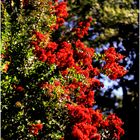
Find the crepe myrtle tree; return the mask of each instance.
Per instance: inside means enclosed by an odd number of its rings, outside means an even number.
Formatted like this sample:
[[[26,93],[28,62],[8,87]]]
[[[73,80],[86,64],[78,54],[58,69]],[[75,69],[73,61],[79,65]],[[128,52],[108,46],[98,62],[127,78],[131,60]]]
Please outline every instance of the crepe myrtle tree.
[[[10,1],[1,1],[2,5],[2,45],[1,52],[2,74],[1,85],[2,95],[2,136],[5,140],[8,139],[14,140],[22,139],[26,140],[30,139],[34,140],[38,139],[51,140],[104,140],[119,140],[124,133],[124,131],[122,127],[123,123],[114,113],[107,116],[104,115],[101,110],[95,110],[92,108],[95,103],[94,96],[96,94],[96,90],[103,87],[103,85],[98,78],[101,73],[106,74],[109,78],[114,80],[125,75],[127,71],[118,63],[125,57],[116,51],[115,48],[111,47],[98,56],[92,46],[88,46],[81,39],[88,34],[88,30],[93,23],[92,17],[88,17],[84,20],[79,21],[72,29],[68,29],[65,24],[69,15],[69,11],[67,7],[67,2],[63,1],[38,0]],[[94,67],[93,61],[100,61],[100,67]]]

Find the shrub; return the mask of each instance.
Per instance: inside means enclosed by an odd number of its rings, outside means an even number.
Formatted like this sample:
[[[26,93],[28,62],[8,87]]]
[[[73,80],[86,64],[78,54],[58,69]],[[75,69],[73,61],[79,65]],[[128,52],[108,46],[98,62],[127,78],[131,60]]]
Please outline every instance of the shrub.
[[[125,69],[119,65],[119,60],[123,59],[122,55],[116,52],[114,48],[110,48],[103,53],[102,57],[98,58],[95,51],[92,47],[86,46],[84,42],[82,42],[82,38],[88,34],[88,30],[93,19],[89,17],[84,21],[79,22],[72,30],[68,30],[63,24],[67,20],[68,14],[66,2],[49,1],[45,0],[36,1],[30,1],[25,1],[17,6],[17,2],[10,4],[6,1],[2,2],[3,19],[2,36],[2,41],[3,45],[1,57],[2,57],[2,78],[1,82],[2,88],[2,137],[5,139],[9,139],[13,140],[18,139],[48,139],[58,140],[62,139],[69,140],[89,140],[110,139],[119,139],[124,133],[122,128],[123,122],[116,115],[112,114],[108,116],[104,116],[100,110],[95,110],[92,108],[95,103],[94,96],[98,88],[103,87],[103,85],[98,78],[99,73],[104,73],[114,80],[122,76],[126,73]],[[102,67],[94,67],[93,60],[104,62]]]

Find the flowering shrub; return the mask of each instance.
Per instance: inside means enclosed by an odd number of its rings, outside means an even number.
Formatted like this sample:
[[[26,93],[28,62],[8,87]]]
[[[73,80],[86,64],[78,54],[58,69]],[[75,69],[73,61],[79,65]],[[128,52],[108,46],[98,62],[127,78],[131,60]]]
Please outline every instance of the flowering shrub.
[[[26,6],[21,7],[18,12],[16,21],[12,20],[12,15],[8,14],[8,9],[5,3],[3,3],[4,19],[5,25],[2,33],[3,37],[2,62],[3,66],[2,70],[3,74],[1,84],[2,82],[2,124],[3,122],[2,128],[3,138],[8,139],[48,139],[58,140],[62,139],[69,140],[89,140],[112,139],[119,139],[124,133],[122,128],[123,122],[116,116],[112,114],[107,117],[104,116],[100,110],[91,109],[95,103],[94,96],[96,93],[96,89],[103,87],[103,83],[97,78],[102,72],[114,80],[122,76],[126,73],[125,69],[119,65],[119,60],[123,59],[122,55],[116,52],[114,48],[110,48],[104,52],[104,57],[101,59],[105,61],[103,68],[99,67],[94,67],[93,62],[96,58],[96,53],[94,49],[86,45],[82,42],[82,38],[87,35],[92,19],[90,16],[83,22],[79,22],[71,31],[71,38],[67,39],[62,35],[57,39],[53,37],[59,30],[65,32],[62,26],[68,16],[66,2],[48,1],[43,0],[39,1],[26,1]],[[44,22],[45,17],[50,17],[49,21]],[[29,6],[32,6],[34,10],[28,9]],[[14,30],[8,30],[11,29],[15,29],[14,23],[18,29]],[[23,22],[26,25],[22,25]],[[41,12],[41,7],[43,11]]]

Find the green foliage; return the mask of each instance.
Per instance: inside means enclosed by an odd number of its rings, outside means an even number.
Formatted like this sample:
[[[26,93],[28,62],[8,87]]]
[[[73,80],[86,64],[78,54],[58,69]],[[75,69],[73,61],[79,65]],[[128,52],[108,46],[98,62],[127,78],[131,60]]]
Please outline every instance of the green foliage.
[[[11,4],[13,10],[14,11],[10,12],[7,2],[2,5],[2,45],[1,52],[4,57],[2,60],[2,71],[3,71],[1,83],[1,87],[2,95],[1,94],[2,102],[2,125],[3,137],[6,139],[25,139],[23,140],[32,139],[37,139],[31,135],[27,135],[29,132],[29,126],[40,118],[43,123],[44,121],[44,131],[46,131],[46,136],[43,138],[57,140],[64,135],[62,133],[65,129],[64,125],[67,120],[62,118],[66,118],[67,111],[65,109],[63,103],[59,104],[57,94],[54,94],[52,99],[46,90],[38,88],[39,84],[45,80],[51,83],[52,75],[56,69],[56,65],[51,65],[49,66],[46,64],[37,60],[33,53],[33,49],[30,43],[32,36],[32,32],[34,29],[38,31],[50,33],[50,26],[55,23],[56,17],[50,14],[51,10],[49,6],[48,1],[44,0],[40,1],[35,1],[30,1],[29,5],[34,9],[31,10],[30,8],[26,10],[21,6],[16,12],[15,9],[17,8],[16,1]],[[23,85],[24,90],[21,92],[16,90],[17,85]],[[3,70],[8,64],[8,72]],[[56,73],[55,78],[60,73]],[[36,112],[36,110],[40,110],[40,112]],[[16,17],[14,20],[14,15]]]
[[[71,12],[77,14],[78,18],[80,19],[84,18],[88,15],[93,17],[95,21],[93,25],[94,29],[94,33],[99,33],[94,41],[95,42],[99,44],[101,44],[108,41],[112,38],[116,37],[117,40],[119,38],[117,37],[124,38],[124,34],[123,36],[121,32],[122,29],[120,28],[127,28],[128,24],[130,26],[138,25],[138,14],[137,1],[131,0],[125,0],[121,1],[111,0],[100,1],[94,0],[81,0],[77,1],[73,0],[74,1],[69,1],[70,8],[69,6],[69,8]],[[128,35],[129,34],[125,34],[126,38]]]

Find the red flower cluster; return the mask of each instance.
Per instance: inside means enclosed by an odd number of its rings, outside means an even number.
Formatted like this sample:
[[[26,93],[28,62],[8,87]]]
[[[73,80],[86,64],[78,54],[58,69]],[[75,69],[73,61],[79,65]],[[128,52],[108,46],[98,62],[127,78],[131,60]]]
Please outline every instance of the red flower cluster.
[[[102,87],[103,85],[99,80],[94,78],[96,76],[100,74],[100,70],[98,68],[94,68],[92,63],[94,55],[94,49],[87,47],[84,43],[79,40],[73,41],[71,44],[65,41],[53,42],[46,42],[46,36],[38,32],[34,32],[37,39],[31,43],[35,47],[34,52],[38,59],[48,64],[55,64],[58,70],[63,76],[65,82],[62,84],[59,80],[55,80],[53,84],[49,84],[48,82],[42,82],[41,87],[43,89],[47,89],[49,94],[53,94],[53,91],[57,92],[58,97],[60,102],[63,100],[65,100],[72,104],[67,104],[69,115],[70,126],[67,126],[70,131],[71,129],[70,136],[72,139],[85,140],[101,140],[101,134],[99,134],[100,130],[109,131],[113,136],[118,139],[123,134],[123,130],[121,127],[121,123],[118,118],[113,119],[109,117],[105,120],[103,120],[102,114],[98,111],[93,110],[92,107],[94,103],[94,90],[99,87]],[[105,55],[104,60],[106,61],[106,65],[103,68],[108,76],[113,79],[124,75],[125,71],[122,66],[118,65],[119,60],[123,59],[123,56],[117,53],[114,48],[111,48],[105,51]],[[66,7],[66,2],[60,2],[54,6],[56,10],[55,12],[58,17],[57,22],[60,18],[61,23],[65,22],[61,18],[67,18],[67,12],[65,11]],[[77,25],[80,27],[80,32],[75,30],[77,35],[81,38],[87,34],[88,28],[90,27],[91,17],[85,22],[81,22]],[[78,74],[84,78],[84,80],[80,81],[71,75],[69,70],[71,70],[74,69],[75,75]],[[37,129],[34,125],[33,129],[36,135],[39,129]],[[67,136],[69,132],[66,131],[65,135]],[[57,91],[60,86],[61,90]],[[65,136],[64,139],[68,139]],[[83,31],[81,34],[81,29]],[[73,104],[76,104],[75,107]],[[59,27],[60,23],[58,26]]]
[[[108,62],[112,61],[111,62],[122,60],[124,57],[124,56],[116,52],[115,48],[114,47],[110,47],[109,49],[105,51],[105,60]]]
[[[110,132],[111,137],[110,135],[109,138],[112,137],[112,139],[115,139],[120,140],[120,136],[124,135],[124,130],[121,128],[123,124],[124,123],[120,120],[122,119],[120,119],[114,114],[110,114],[106,119],[102,121],[101,125],[105,132],[107,131],[111,131]]]
[[[80,91],[80,96],[79,96],[76,98],[77,104],[84,104],[82,105],[87,106],[90,107],[88,106],[92,107],[94,102],[94,92],[93,91],[89,91],[86,96],[84,93],[85,92]]]
[[[92,59],[94,55],[94,49],[92,48],[87,47],[79,40],[78,39],[75,43],[75,45],[76,49],[75,49],[74,53],[76,64],[75,66],[74,66],[78,73],[82,74],[86,77],[89,78],[87,77],[92,77],[99,74],[99,70],[97,68],[93,68],[92,63]]]
[[[123,130],[120,124],[114,125],[115,120],[109,120],[109,117],[104,123],[101,113],[92,109],[94,102],[94,90],[98,87],[103,86],[99,80],[93,77],[100,74],[99,68],[94,68],[92,64],[92,60],[94,55],[94,49],[86,46],[79,40],[72,43],[73,44],[63,41],[58,44],[55,42],[51,42],[45,43],[45,35],[40,33],[36,32],[36,39],[38,40],[32,42],[35,48],[34,52],[39,59],[40,60],[49,64],[56,64],[58,70],[62,73],[63,77],[67,82],[62,84],[58,81],[54,81],[54,85],[47,83],[42,84],[41,87],[48,89],[50,95],[54,91],[56,86],[61,86],[66,95],[60,93],[60,100],[66,100],[72,103],[72,102],[77,104],[77,106],[69,105],[67,106],[68,108],[70,119],[71,124],[70,128],[71,132],[71,137],[81,140],[101,140],[101,136],[99,133],[99,128],[102,121],[102,129],[110,131],[113,135],[113,137],[118,138],[123,134]],[[123,56],[115,52],[115,49],[110,48],[109,50],[105,51],[105,58],[106,64],[103,68],[106,72],[107,75],[113,79],[117,77],[121,76],[126,72],[123,71],[123,67],[118,65],[117,61],[122,60]],[[82,74],[85,78],[84,82],[80,82],[75,79],[71,80],[71,82],[68,82],[69,69],[73,68],[77,74]],[[43,43],[45,44],[42,48],[41,45]],[[106,124],[109,122],[109,125]],[[113,78],[110,76],[114,76]]]
[[[78,27],[77,28],[73,28],[73,30],[71,31],[76,32],[76,36],[79,38],[83,38],[84,36],[88,34],[89,26],[90,28],[90,23],[92,20],[92,19],[90,16],[86,21],[82,22],[80,22],[78,23]]]
[[[92,63],[92,58],[94,55],[94,50],[95,49],[86,47],[80,40],[77,40],[73,45],[73,47],[70,43],[66,42],[63,42],[58,45],[58,44],[54,42],[50,42],[42,48],[42,47],[38,45],[42,44],[39,42],[45,42],[45,35],[41,34],[42,33],[35,32],[35,33],[37,40],[32,42],[32,46],[33,44],[35,48],[35,51],[34,52],[39,59],[41,61],[49,63],[47,64],[51,64],[55,63],[58,67],[58,68],[63,69],[62,73],[66,72],[66,69],[74,67],[76,69],[77,73],[82,74],[86,77],[94,77],[94,76],[99,74],[99,70],[97,68],[93,68]],[[75,45],[75,50],[74,48]]]
[[[13,85],[13,87],[14,87],[16,91],[20,92],[24,91],[24,90],[23,86],[19,85]]]
[[[44,41],[45,37],[45,35],[40,33],[40,32],[33,31],[33,34],[35,34],[37,39],[38,44],[40,41]]]
[[[74,80],[70,83],[69,84],[64,86],[65,88],[65,89],[69,95],[72,102],[76,102],[76,104],[80,105],[84,105],[86,107],[92,107],[94,103],[94,93],[93,89],[97,89],[95,88],[102,86],[99,80],[97,79],[92,78],[88,78],[86,82],[85,80],[85,83],[81,82],[78,82]],[[76,90],[79,89],[78,91]]]
[[[120,140],[120,138],[123,134],[124,136],[124,130],[120,127],[122,127],[123,123],[116,115],[113,114],[109,115],[104,121],[102,115],[98,110],[96,111],[91,108],[84,108],[86,107],[82,105],[78,105],[76,106],[68,104],[67,106],[69,111],[71,126],[68,127],[72,127],[71,137],[73,138],[77,138],[79,140],[99,140],[101,139],[101,135],[97,132],[101,129],[103,130],[106,137],[106,138],[110,139],[115,139]]]
[[[66,68],[64,69],[68,68],[73,67],[74,63],[73,52],[71,44],[70,44],[66,42],[62,42],[60,46],[60,48],[56,54],[57,58],[57,62],[56,63],[59,68],[64,68],[62,69]]]
[[[87,124],[83,122],[82,123],[78,123],[75,125],[74,126],[72,130],[72,135],[73,137],[78,139],[79,140],[100,140],[101,139],[101,135],[97,133],[97,131],[96,127],[92,126],[94,125]]]
[[[68,15],[67,8],[67,3],[65,2],[59,2],[55,1],[55,4],[57,5],[51,7],[54,9],[54,14],[55,14],[57,18],[56,21],[56,25],[55,25],[50,28],[55,29],[57,30],[60,26],[62,26],[65,21],[65,17],[66,19]]]
[[[59,2],[55,7],[55,13],[57,17],[63,18],[67,18],[68,15],[67,10],[67,3],[65,2]]]
[[[100,140],[101,137],[99,133],[97,132],[98,130],[99,125],[102,120],[102,114],[98,111],[96,111],[91,108],[85,108],[83,105],[79,106],[81,105],[76,106],[70,105],[68,103],[67,107],[68,105],[69,114],[71,117],[72,130],[71,135],[72,138],[77,138],[79,140]]]
[[[123,66],[120,66],[117,62],[123,59],[124,57],[124,56],[118,53],[116,53],[115,48],[112,47],[110,48],[109,49],[105,51],[105,58],[104,58],[106,62],[106,63],[103,68],[104,69],[106,74],[108,75],[110,79],[114,80],[120,77],[121,77],[126,74],[127,71],[125,70]]]
[[[41,42],[45,41],[44,38],[45,40],[45,35],[42,34],[38,32],[35,32],[36,38],[37,40],[36,41],[32,41],[31,43],[35,48],[34,52],[39,59],[39,60],[43,62],[47,62],[48,64],[52,64],[56,62],[56,56],[54,52],[57,48],[58,46],[59,45],[54,42],[50,42],[46,44],[48,45],[46,47],[45,45],[43,49],[40,45],[39,47],[40,43]]]
[[[106,72],[106,73],[110,79],[114,80],[120,77],[121,77],[126,74],[127,71],[125,70],[123,66],[121,66],[117,63],[115,62],[111,62],[113,63],[107,63],[103,68]]]
[[[43,127],[43,124],[39,123],[40,124],[32,124],[32,125],[29,130],[31,134],[35,135],[34,136],[38,135],[39,129],[41,131]]]
[[[102,119],[102,115],[98,110],[96,111],[91,108],[87,108],[83,105],[78,105],[76,106],[68,104],[67,105],[69,112],[70,116],[72,117],[71,120],[72,122],[77,123],[83,122],[91,124],[95,126],[99,126],[99,123]]]

